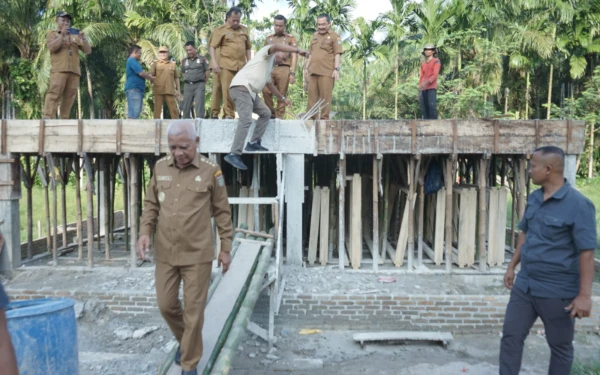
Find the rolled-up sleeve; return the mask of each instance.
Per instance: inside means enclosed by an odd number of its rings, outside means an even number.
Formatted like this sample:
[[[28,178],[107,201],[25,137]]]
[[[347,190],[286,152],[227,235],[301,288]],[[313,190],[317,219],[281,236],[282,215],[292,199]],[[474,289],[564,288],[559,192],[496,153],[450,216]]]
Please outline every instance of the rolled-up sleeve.
[[[575,215],[575,219],[572,228],[572,235],[575,245],[577,251],[590,250],[596,249],[597,245],[597,232],[595,208],[593,204],[588,200],[586,199],[579,204],[579,214]]]

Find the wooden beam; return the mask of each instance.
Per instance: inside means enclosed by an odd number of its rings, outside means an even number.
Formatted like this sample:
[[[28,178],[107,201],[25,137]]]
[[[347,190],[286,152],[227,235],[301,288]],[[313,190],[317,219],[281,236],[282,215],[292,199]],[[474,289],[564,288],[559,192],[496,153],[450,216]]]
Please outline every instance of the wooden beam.
[[[318,240],[319,229],[321,198],[321,187],[315,187],[313,191],[312,198],[312,205],[310,226],[309,235],[308,260],[309,264],[313,265],[316,259]]]
[[[345,264],[344,260],[346,259],[345,252],[346,245],[345,240],[345,204],[346,170],[346,161],[342,153],[338,162],[338,233],[338,247],[339,269],[343,271]]]
[[[91,162],[88,155],[84,153],[84,165],[86,166],[86,170],[87,184],[86,188],[87,198],[87,238],[88,236],[87,248],[88,264],[90,268],[94,266],[93,247],[94,234],[93,211],[93,174],[91,170],[91,167],[87,168],[87,166],[91,166]]]
[[[263,233],[249,230],[247,230],[240,228],[236,228],[235,231],[237,233],[243,233],[247,235],[265,238],[268,239],[272,239],[275,237],[272,235]]]
[[[379,255],[379,188],[378,190],[379,182],[379,172],[377,155],[373,155],[372,160],[372,218],[373,224],[372,233],[373,243],[372,241],[373,265],[373,271],[378,273]]]
[[[319,252],[320,262],[322,266],[326,266],[328,262],[328,258],[329,250],[328,248],[329,244],[329,210],[330,192],[329,187],[323,187],[321,191],[320,224],[320,237],[319,239],[320,243]]]
[[[486,249],[486,220],[487,216],[486,205],[486,188],[487,166],[487,159],[481,158],[479,161],[479,195],[478,206],[479,204],[478,227],[478,238],[479,260],[480,271],[485,272],[486,270],[486,263],[488,259],[488,255]]]
[[[359,269],[362,256],[362,210],[361,212],[362,204],[362,185],[361,176],[358,174],[354,174],[353,177],[351,191],[350,229],[350,250],[351,264],[353,269]]]
[[[452,248],[453,230],[452,226],[453,212],[453,179],[454,181],[453,165],[455,161],[453,157],[448,157],[445,162],[446,166],[445,180],[446,184],[446,201],[445,236],[446,258],[446,271],[451,274],[452,268]]]

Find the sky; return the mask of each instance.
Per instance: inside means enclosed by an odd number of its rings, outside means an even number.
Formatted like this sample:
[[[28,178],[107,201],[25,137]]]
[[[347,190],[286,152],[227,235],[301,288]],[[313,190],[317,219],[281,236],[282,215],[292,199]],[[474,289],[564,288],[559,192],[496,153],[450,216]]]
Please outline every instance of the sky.
[[[367,20],[373,20],[381,13],[391,10],[391,5],[389,0],[356,0],[356,7],[352,15],[353,18],[362,16]],[[251,17],[256,20],[260,20],[264,17],[268,16],[272,11],[279,10],[281,14],[289,18],[292,16],[291,11],[287,4],[287,1],[283,0],[259,0],[258,5]]]

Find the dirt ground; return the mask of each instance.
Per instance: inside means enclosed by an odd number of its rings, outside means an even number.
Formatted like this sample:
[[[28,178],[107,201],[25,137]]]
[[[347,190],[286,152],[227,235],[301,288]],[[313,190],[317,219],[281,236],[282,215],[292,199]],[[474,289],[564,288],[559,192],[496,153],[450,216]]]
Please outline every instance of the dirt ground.
[[[276,327],[279,340],[275,348],[269,351],[266,342],[250,333],[241,341],[230,375],[273,374],[321,375],[330,374],[404,374],[409,375],[434,374],[497,374],[500,334],[476,335],[456,335],[446,350],[440,345],[423,343],[413,344],[369,344],[363,349],[353,341],[351,331],[325,331],[311,335],[300,335],[297,329]],[[160,363],[174,344],[173,338],[159,314],[143,317],[126,317],[111,313],[93,301],[87,303],[78,322],[79,358],[81,375],[112,375],[132,373],[147,375],[155,374]],[[546,374],[550,352],[542,335],[535,334],[528,337],[524,354],[522,375]],[[575,340],[576,356],[579,361],[599,360],[600,336],[593,334],[577,334]],[[137,331],[139,336],[143,333],[142,329],[153,330],[141,338],[130,337]]]

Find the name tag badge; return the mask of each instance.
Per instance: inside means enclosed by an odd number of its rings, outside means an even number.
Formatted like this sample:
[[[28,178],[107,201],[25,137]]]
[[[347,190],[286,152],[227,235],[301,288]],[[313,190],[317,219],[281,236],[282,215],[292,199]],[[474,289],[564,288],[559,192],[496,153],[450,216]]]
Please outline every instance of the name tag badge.
[[[157,181],[172,181],[172,176],[157,176]]]

